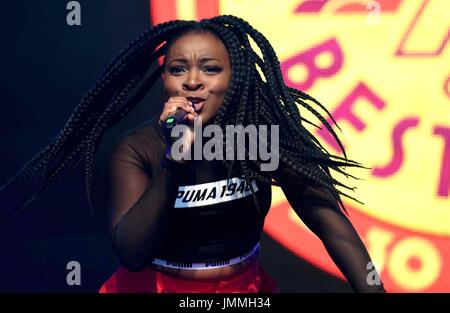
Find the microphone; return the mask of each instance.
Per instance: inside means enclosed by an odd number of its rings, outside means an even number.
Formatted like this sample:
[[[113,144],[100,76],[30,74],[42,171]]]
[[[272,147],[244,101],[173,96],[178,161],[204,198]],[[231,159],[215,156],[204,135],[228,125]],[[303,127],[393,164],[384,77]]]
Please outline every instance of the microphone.
[[[186,117],[188,113],[182,109],[177,109],[176,111],[169,116],[166,120],[164,124],[165,128],[170,130],[177,125],[185,123]]]
[[[164,125],[167,130],[171,130],[174,127],[179,124],[186,124],[187,122],[187,116],[188,112],[180,108],[179,108],[167,118],[164,124]],[[189,101],[189,103],[193,108],[193,103]]]

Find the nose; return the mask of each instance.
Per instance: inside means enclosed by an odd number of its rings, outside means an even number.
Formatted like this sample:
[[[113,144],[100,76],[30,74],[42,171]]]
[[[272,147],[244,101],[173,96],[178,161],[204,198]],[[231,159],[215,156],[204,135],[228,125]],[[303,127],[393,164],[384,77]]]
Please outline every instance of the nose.
[[[190,90],[194,91],[195,90],[202,89],[204,86],[202,82],[200,80],[198,73],[195,71],[190,71],[186,77],[186,81],[183,84],[183,90]]]

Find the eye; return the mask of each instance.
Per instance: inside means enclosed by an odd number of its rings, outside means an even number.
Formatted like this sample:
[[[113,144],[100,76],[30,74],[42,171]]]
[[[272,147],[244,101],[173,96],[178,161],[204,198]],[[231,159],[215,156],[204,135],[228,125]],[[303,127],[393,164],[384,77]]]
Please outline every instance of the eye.
[[[222,69],[220,67],[214,66],[208,66],[203,69],[207,72],[216,73],[217,73],[221,71]]]
[[[183,67],[177,66],[171,66],[173,67],[169,67],[169,71],[172,75],[173,74],[181,73],[181,72],[183,69]]]

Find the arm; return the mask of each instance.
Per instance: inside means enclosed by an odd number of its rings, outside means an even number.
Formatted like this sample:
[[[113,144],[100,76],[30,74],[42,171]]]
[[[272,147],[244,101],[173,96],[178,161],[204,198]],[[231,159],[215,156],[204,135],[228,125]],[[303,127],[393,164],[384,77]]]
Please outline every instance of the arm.
[[[131,271],[141,271],[149,264],[158,250],[169,215],[169,211],[165,210],[169,189],[173,184],[171,171],[166,167],[160,167],[150,175],[144,171],[142,163],[137,153],[125,138],[119,141],[116,145],[110,160],[108,169],[109,195],[109,220],[108,225],[113,246],[122,264]]]
[[[174,161],[170,161],[163,157],[165,166],[161,166],[161,158],[167,146],[171,144],[172,138],[164,138],[164,133],[158,124],[155,124],[147,130],[142,129],[142,133],[135,133],[137,142],[133,142],[133,137],[123,137],[116,145],[109,164],[110,197],[109,212],[109,228],[112,242],[115,250],[122,264],[131,271],[141,271],[150,263],[161,246],[171,209],[167,205],[168,195],[174,193],[174,180],[182,165]],[[158,121],[165,121],[169,115],[179,109],[183,109],[188,113],[186,117],[192,121],[194,117],[192,108],[185,97],[170,97],[164,106]],[[149,170],[145,171],[143,162],[151,164]],[[144,146],[146,151],[138,152],[143,149]]]
[[[355,292],[385,292],[383,285],[369,285],[367,282],[367,277],[371,270],[367,270],[367,264],[372,261],[363,243],[358,234],[349,220],[341,211],[337,202],[329,191],[319,189],[308,186],[301,185],[299,175],[292,169],[284,167],[275,174],[276,178],[292,208],[309,229],[321,240],[330,256],[334,262],[344,275]]]

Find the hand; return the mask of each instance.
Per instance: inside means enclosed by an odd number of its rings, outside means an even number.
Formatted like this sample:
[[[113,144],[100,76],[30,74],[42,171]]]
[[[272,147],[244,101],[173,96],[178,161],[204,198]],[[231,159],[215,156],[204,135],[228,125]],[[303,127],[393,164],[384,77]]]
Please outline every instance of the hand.
[[[177,109],[183,109],[186,113],[187,111],[186,120],[187,118],[189,124],[192,124],[194,120],[194,117],[199,115],[195,112],[195,111],[192,105],[185,97],[170,97],[165,103],[161,114],[159,118],[159,123],[164,123],[170,115],[174,113]]]
[[[190,131],[184,132],[184,136],[180,138],[182,139],[184,147],[190,147],[194,139],[194,131],[192,125],[195,119],[198,115],[195,111],[192,105],[186,98],[182,97],[170,97],[165,103],[161,114],[159,118],[159,123],[162,127],[165,124],[163,124],[169,116],[179,109],[181,109],[188,113],[185,118]],[[177,160],[173,159],[170,152],[174,141],[180,139],[171,137],[170,133],[163,131],[166,138],[166,148],[165,157],[169,159],[183,164],[185,160]]]

